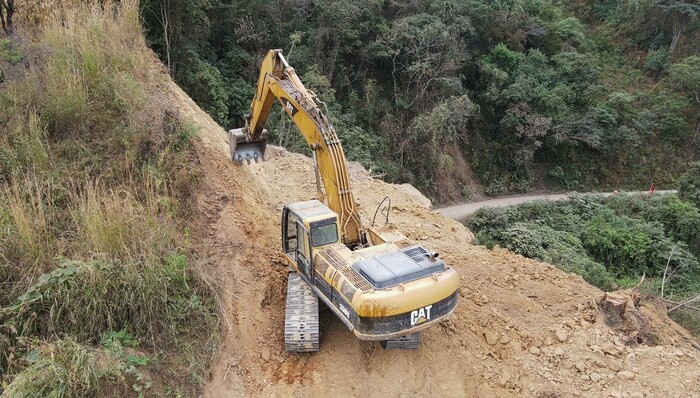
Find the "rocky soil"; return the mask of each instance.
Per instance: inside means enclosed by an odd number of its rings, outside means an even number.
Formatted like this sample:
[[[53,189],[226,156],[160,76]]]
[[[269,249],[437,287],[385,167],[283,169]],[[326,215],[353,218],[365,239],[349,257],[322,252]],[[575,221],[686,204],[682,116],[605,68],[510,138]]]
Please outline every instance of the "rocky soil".
[[[623,318],[608,324],[596,301],[604,294],[578,277],[501,249],[490,250],[472,244],[471,232],[459,223],[432,211],[428,200],[411,186],[388,184],[372,178],[360,165],[351,164],[351,177],[364,221],[369,224],[377,206],[387,195],[393,201],[389,222],[409,237],[438,252],[461,276],[461,299],[452,319],[425,332],[421,349],[414,351],[383,351],[377,343],[359,341],[330,313],[322,313],[321,351],[313,354],[287,354],[283,346],[284,302],[287,270],[279,253],[279,217],[283,204],[315,197],[315,182],[310,158],[269,147],[267,162],[239,167],[229,160],[226,134],[175,85],[170,84],[171,100],[180,107],[182,116],[200,127],[196,143],[196,160],[201,166],[201,181],[195,210],[191,216],[191,240],[197,254],[199,271],[218,289],[224,318],[220,351],[212,361],[210,375],[203,390],[206,397],[291,396],[448,397],[700,397],[700,350],[688,333],[666,317],[662,308],[632,292],[619,292],[630,303]]]

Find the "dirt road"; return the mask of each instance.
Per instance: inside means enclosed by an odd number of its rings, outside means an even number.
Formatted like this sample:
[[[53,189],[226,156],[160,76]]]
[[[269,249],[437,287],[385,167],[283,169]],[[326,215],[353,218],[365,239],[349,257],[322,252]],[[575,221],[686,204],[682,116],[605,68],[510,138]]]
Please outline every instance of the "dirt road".
[[[569,194],[537,194],[535,195],[512,196],[487,200],[483,201],[466,203],[451,206],[435,209],[439,213],[449,218],[456,220],[461,220],[473,214],[478,210],[485,207],[496,207],[511,206],[538,200],[551,200],[556,201],[566,198]],[[676,193],[676,190],[655,190],[654,195]],[[619,194],[627,194],[631,195],[648,194],[646,191],[634,191],[632,192],[624,192]],[[606,193],[588,193],[603,196],[610,196],[615,193],[608,192]]]
[[[311,159],[269,146],[266,163],[238,167],[229,160],[225,132],[171,82],[171,100],[180,107],[182,115],[200,128],[193,155],[201,170],[195,208],[190,218],[191,240],[199,273],[217,289],[222,313],[221,346],[212,360],[203,393],[204,397],[305,397],[328,396],[369,397],[553,397],[586,396],[655,397],[700,396],[700,354],[691,344],[689,334],[667,318],[654,304],[643,300],[634,315],[645,320],[645,333],[654,337],[654,346],[632,342],[627,338],[640,329],[631,325],[624,331],[609,328],[601,318],[594,301],[604,293],[577,277],[560,271],[550,265],[529,260],[502,249],[491,250],[471,244],[471,232],[461,224],[432,211],[427,200],[411,186],[387,184],[373,178],[358,164],[350,164],[351,179],[365,223],[384,197],[391,196],[393,207],[389,222],[410,238],[441,253],[446,262],[461,274],[460,300],[453,318],[424,332],[421,349],[408,351],[383,351],[377,343],[357,340],[331,312],[321,315],[321,351],[311,354],[290,354],[284,351],[283,329],[287,271],[279,253],[280,210],[285,203],[308,199],[316,193]]]

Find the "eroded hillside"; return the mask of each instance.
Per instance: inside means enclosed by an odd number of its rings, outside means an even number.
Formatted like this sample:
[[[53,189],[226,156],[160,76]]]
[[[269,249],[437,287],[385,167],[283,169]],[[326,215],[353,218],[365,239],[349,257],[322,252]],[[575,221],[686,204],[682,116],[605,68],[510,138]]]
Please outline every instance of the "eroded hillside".
[[[442,257],[461,274],[460,304],[451,320],[424,332],[422,348],[416,351],[383,351],[377,343],[359,341],[330,313],[322,313],[321,351],[312,355],[286,354],[282,335],[287,268],[279,255],[279,215],[283,204],[314,197],[315,187],[311,159],[274,147],[268,149],[267,162],[239,167],[229,160],[225,131],[196,106],[176,85],[171,84],[171,100],[180,107],[182,115],[200,128],[194,147],[202,172],[195,213],[191,214],[191,239],[199,260],[198,267],[219,290],[224,317],[221,349],[213,361],[205,389],[206,397],[283,396],[423,396],[427,397],[588,396],[653,397],[700,396],[700,353],[686,332],[666,317],[653,303],[643,300],[636,311],[631,304],[628,318],[617,332],[606,325],[594,301],[604,294],[577,276],[566,274],[549,265],[529,260],[501,249],[489,250],[471,244],[471,234],[465,227],[430,210],[428,201],[411,186],[387,184],[371,177],[360,165],[351,165],[352,181],[364,220],[369,223],[377,205],[387,195],[393,202],[389,221],[407,236],[441,253]]]

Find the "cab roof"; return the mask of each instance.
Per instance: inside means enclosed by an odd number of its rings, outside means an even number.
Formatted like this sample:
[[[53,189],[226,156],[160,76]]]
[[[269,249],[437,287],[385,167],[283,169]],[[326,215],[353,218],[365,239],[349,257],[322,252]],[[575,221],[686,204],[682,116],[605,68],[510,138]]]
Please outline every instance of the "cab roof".
[[[301,219],[303,220],[312,221],[336,217],[337,219],[337,214],[324,204],[316,199],[289,204],[287,207]]]

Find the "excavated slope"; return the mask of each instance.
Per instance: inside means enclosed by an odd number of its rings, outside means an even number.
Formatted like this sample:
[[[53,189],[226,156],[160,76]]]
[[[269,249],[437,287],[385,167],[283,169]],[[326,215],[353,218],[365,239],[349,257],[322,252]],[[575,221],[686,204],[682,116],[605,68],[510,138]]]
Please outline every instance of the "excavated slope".
[[[472,235],[464,226],[430,210],[430,202],[411,186],[388,184],[370,177],[362,167],[353,163],[350,168],[352,181],[365,223],[370,221],[379,202],[388,195],[393,206],[389,221],[409,237],[436,251],[461,274],[461,296],[454,318],[423,333],[423,345],[418,351],[383,351],[377,343],[359,341],[329,312],[321,312],[321,351],[313,354],[287,354],[283,347],[283,325],[287,267],[281,262],[279,216],[283,204],[315,197],[315,186],[311,159],[275,147],[269,148],[267,162],[240,167],[229,161],[226,132],[197,107],[175,84],[171,84],[171,99],[181,110],[181,114],[200,128],[195,146],[202,173],[191,235],[201,272],[219,291],[223,314],[222,341],[219,353],[213,359],[204,393],[206,397],[290,396],[427,397],[566,397],[570,396],[669,397],[700,397],[700,355],[687,333],[646,300],[633,314],[642,328],[615,331],[606,325],[594,301],[604,294],[578,277],[500,249],[490,250],[470,244]],[[640,336],[652,345],[629,343],[630,336]]]

